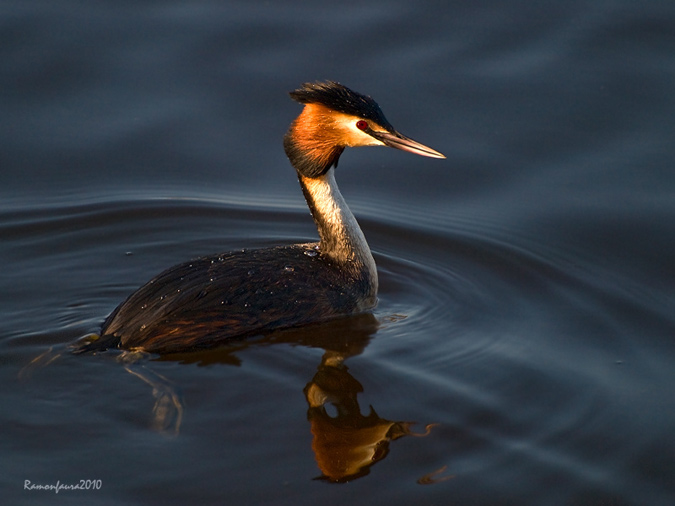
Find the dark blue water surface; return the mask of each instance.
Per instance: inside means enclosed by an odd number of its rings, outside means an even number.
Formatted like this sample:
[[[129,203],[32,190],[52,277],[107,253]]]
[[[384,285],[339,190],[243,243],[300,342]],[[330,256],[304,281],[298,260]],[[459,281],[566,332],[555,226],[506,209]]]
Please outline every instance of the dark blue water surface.
[[[0,367],[0,492],[3,504],[108,504],[669,505],[675,502],[675,7],[673,1],[469,2],[295,2],[173,1],[115,2],[10,0],[0,3]],[[336,176],[372,247],[380,273],[380,302],[373,315],[264,336],[226,348],[162,359],[115,354],[71,355],[67,346],[99,329],[105,317],[138,286],[171,264],[216,251],[314,240],[316,232],[280,140],[300,108],[286,94],[306,80],[333,79],[374,97],[398,130],[448,155],[443,161],[385,149],[347,150]],[[37,490],[58,484],[90,490]]]

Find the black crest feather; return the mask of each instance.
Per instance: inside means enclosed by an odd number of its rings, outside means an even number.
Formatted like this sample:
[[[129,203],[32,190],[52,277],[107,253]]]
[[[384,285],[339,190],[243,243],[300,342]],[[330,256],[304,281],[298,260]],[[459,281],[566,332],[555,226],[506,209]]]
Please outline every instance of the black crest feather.
[[[377,103],[369,96],[361,94],[350,89],[339,83],[332,81],[305,83],[299,88],[289,93],[292,99],[302,104],[315,103],[323,105],[339,112],[371,120],[388,130],[393,131],[393,126],[388,122]]]

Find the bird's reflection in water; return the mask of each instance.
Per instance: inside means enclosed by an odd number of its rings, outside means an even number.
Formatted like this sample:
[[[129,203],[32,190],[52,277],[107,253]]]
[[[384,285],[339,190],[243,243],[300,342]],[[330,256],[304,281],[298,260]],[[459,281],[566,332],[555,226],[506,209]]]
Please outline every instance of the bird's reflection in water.
[[[362,353],[380,326],[378,320],[371,314],[364,314],[294,329],[274,332],[259,338],[232,342],[229,346],[195,352],[156,356],[148,362],[146,353],[112,351],[104,352],[123,364],[127,371],[150,385],[156,401],[153,410],[152,428],[168,436],[179,436],[184,413],[184,404],[178,388],[167,378],[154,370],[153,362],[178,361],[184,363],[240,365],[247,348],[284,344],[323,349],[323,355],[316,373],[303,390],[308,406],[307,414],[313,439],[312,448],[321,474],[320,479],[336,483],[345,482],[367,475],[373,465],[387,456],[391,442],[407,435],[422,436],[429,433],[431,424],[421,433],[412,432],[412,422],[390,420],[380,417],[371,405],[363,415],[356,396],[364,390],[361,384],[350,372],[344,361]],[[46,365],[63,354],[49,350],[25,367],[29,371]],[[78,344],[71,347],[77,354]]]
[[[412,434],[410,422],[391,421],[379,416],[371,405],[367,415],[362,415],[356,396],[363,391],[362,385],[349,373],[344,361],[344,356],[337,352],[326,351],[317,372],[311,382],[305,387],[304,392],[309,406],[308,417],[313,437],[312,447],[318,466],[323,474],[321,478],[333,482],[345,482],[368,474],[371,466],[388,455],[390,442],[403,436]],[[335,413],[330,415],[328,405],[334,408]]]

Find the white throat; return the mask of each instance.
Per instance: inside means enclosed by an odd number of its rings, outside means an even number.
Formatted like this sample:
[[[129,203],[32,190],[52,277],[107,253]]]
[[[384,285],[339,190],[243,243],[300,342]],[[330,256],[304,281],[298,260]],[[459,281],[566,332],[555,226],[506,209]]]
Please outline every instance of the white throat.
[[[378,282],[376,266],[365,237],[357,221],[347,205],[338,188],[334,175],[334,169],[330,168],[323,176],[316,178],[299,177],[309,207],[319,232],[321,253],[327,255],[337,262],[343,264],[351,264],[358,269],[365,269],[369,274],[376,292]]]

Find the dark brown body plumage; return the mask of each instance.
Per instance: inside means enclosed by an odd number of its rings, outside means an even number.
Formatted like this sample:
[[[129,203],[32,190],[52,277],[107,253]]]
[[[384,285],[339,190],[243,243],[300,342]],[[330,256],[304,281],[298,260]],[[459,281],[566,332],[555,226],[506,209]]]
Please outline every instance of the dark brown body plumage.
[[[316,249],[317,243],[264,249],[243,250],[198,259],[175,266],[157,276],[133,294],[110,315],[104,323],[100,342],[109,346],[114,343],[125,349],[140,348],[148,352],[167,353],[214,346],[235,338],[241,338],[261,333],[266,330],[293,326],[309,321],[319,321],[359,312],[368,283],[362,273],[337,266],[330,260],[320,255]]]

